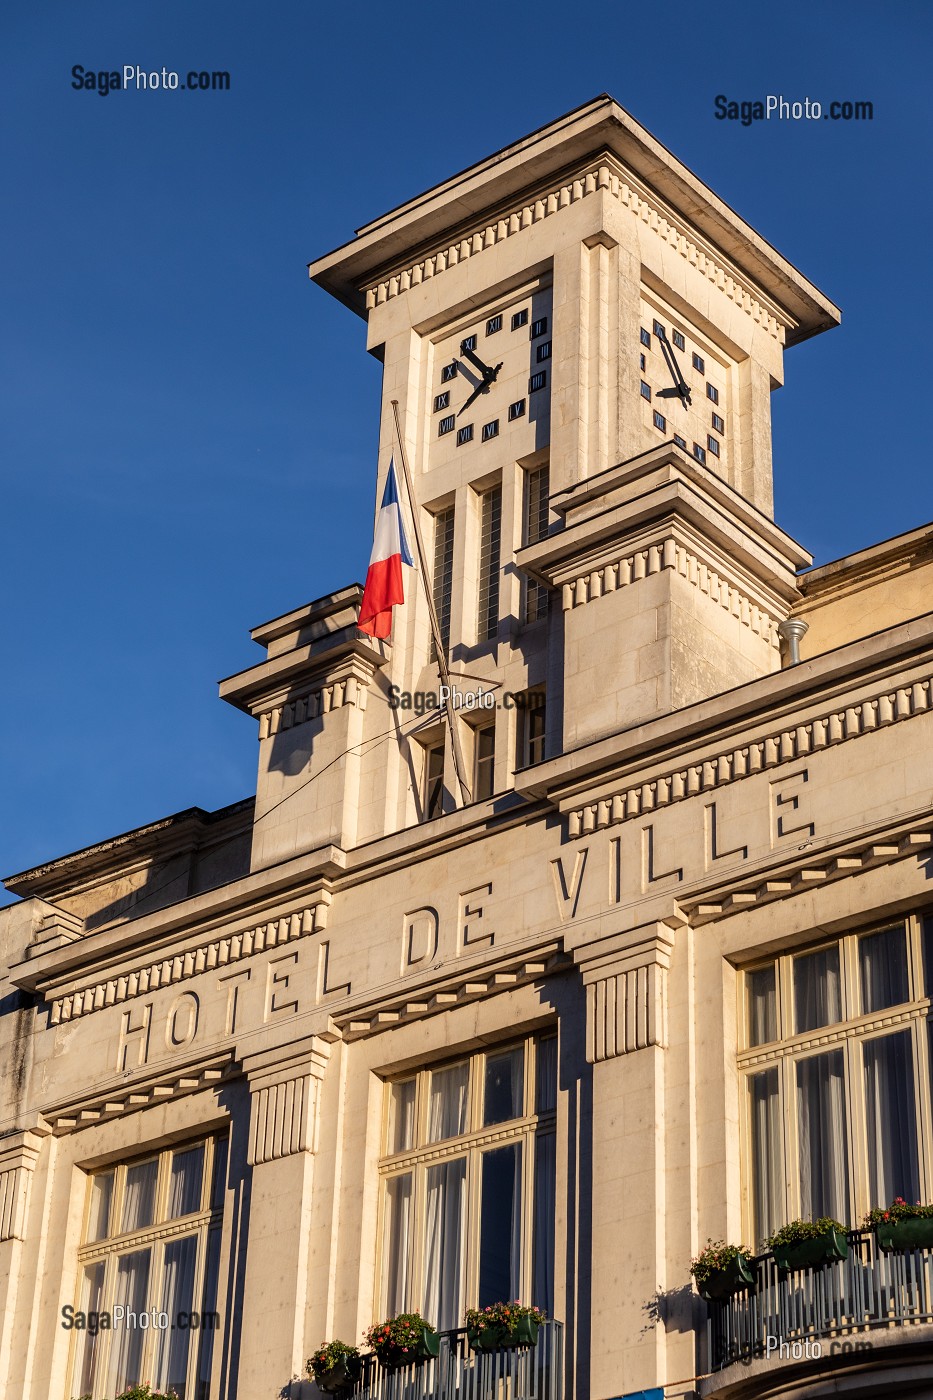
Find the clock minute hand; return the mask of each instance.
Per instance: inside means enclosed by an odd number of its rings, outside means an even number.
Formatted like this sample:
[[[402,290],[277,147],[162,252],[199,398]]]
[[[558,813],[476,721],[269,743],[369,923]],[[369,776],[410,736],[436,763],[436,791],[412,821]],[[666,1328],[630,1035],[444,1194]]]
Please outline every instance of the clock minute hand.
[[[470,407],[480,394],[486,392],[495,376],[493,372],[492,379],[488,378],[485,374],[480,382],[474,389],[457,414],[458,418],[468,407]]]
[[[490,369],[465,343],[461,343],[460,353],[472,362],[475,368],[485,377],[492,372]]]
[[[689,406],[691,402],[691,396],[689,388],[680,370],[665,333],[662,328],[657,334],[668,369],[674,381],[675,387],[685,406]]]

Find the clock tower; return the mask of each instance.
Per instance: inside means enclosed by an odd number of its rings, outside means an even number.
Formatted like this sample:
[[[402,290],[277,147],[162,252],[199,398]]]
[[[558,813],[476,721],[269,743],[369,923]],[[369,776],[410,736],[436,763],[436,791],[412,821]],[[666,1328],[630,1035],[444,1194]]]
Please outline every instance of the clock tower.
[[[452,677],[463,692],[494,691],[495,706],[463,708],[456,719],[472,801],[501,802],[537,763],[770,673],[781,665],[778,628],[797,598],[795,573],[810,557],[772,521],[770,393],[782,383],[784,349],[839,322],[839,312],[820,292],[610,97],[603,95],[362,227],[352,242],[310,264],[310,277],[366,320],[368,348],[385,366],[376,503],[396,445],[395,403],[425,546],[427,579]],[[418,712],[418,696],[437,694],[439,678],[424,588],[406,571],[406,604],[395,611],[390,644],[361,643],[352,628],[352,600],[323,600],[320,626],[311,608],[277,648],[299,654],[303,638],[328,637],[306,649],[322,688],[353,653],[360,715],[354,727],[322,713],[310,757],[312,770],[328,766],[354,733],[354,776],[315,838],[345,847],[448,812],[457,805],[454,753],[439,712]],[[264,864],[309,845],[290,813],[289,771],[303,779],[302,754],[261,762],[254,863]],[[265,795],[263,771],[276,778]]]

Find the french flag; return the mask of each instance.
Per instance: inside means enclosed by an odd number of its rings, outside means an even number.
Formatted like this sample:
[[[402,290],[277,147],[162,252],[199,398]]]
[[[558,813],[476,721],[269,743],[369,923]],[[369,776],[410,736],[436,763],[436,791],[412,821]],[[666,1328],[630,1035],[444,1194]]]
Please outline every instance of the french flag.
[[[404,602],[404,595],[401,564],[413,566],[413,559],[406,536],[400,508],[394,457],[390,462],[381,506],[376,522],[373,546],[358,618],[358,628],[376,638],[386,638],[391,634],[392,608]]]

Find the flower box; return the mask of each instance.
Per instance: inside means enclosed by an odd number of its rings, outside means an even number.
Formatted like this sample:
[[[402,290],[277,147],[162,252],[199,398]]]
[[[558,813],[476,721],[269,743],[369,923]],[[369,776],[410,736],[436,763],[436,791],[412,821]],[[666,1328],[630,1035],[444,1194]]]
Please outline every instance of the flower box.
[[[420,1337],[406,1348],[396,1343],[388,1342],[376,1348],[376,1354],[381,1365],[388,1370],[397,1370],[410,1365],[421,1365],[427,1360],[435,1358],[439,1355],[439,1335],[434,1329],[425,1328]]]
[[[329,1394],[339,1394],[353,1388],[358,1382],[361,1376],[362,1362],[361,1357],[349,1355],[341,1358],[330,1368],[322,1372],[314,1371],[314,1379],[321,1390]]]
[[[846,1259],[848,1252],[848,1242],[843,1230],[835,1228],[824,1230],[820,1235],[772,1246],[772,1251],[775,1262],[780,1270],[787,1271],[818,1267],[831,1262]]]
[[[737,1255],[722,1268],[712,1270],[699,1288],[700,1295],[707,1301],[726,1301],[742,1289],[754,1286],[755,1279],[745,1255]]]
[[[898,1220],[880,1221],[875,1225],[876,1238],[879,1249],[884,1252],[902,1251],[923,1248],[933,1248],[933,1216],[907,1216]]]
[[[539,1323],[531,1317],[525,1316],[517,1319],[511,1326],[495,1323],[478,1328],[468,1327],[467,1332],[469,1344],[472,1350],[478,1352],[489,1352],[537,1345]]]

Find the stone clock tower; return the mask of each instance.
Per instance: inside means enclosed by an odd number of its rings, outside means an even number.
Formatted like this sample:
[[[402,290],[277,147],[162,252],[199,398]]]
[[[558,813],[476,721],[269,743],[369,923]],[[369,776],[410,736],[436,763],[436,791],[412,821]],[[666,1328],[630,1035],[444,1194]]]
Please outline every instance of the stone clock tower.
[[[778,627],[797,596],[794,572],[810,559],[772,520],[770,392],[783,382],[783,349],[838,322],[837,309],[613,100],[604,95],[360,229],[354,241],[310,265],[310,276],[367,321],[368,347],[385,365],[377,501],[395,444],[394,399],[410,464],[433,594],[453,677],[524,698],[458,722],[473,797],[507,793],[519,769],[767,674],[780,666]],[[332,598],[294,618],[292,633],[270,640],[276,683],[261,666],[226,694],[266,719],[267,760],[261,762],[253,861],[261,865],[326,841],[343,848],[452,809],[457,788],[445,728],[388,708],[389,688],[436,693],[438,682],[424,592],[410,575],[407,605],[397,610],[390,647],[361,641],[353,626],[358,595]],[[312,818],[299,789],[308,769],[322,771],[349,748],[354,754],[332,795],[316,784]],[[376,740],[395,721],[400,742],[388,760]]]

